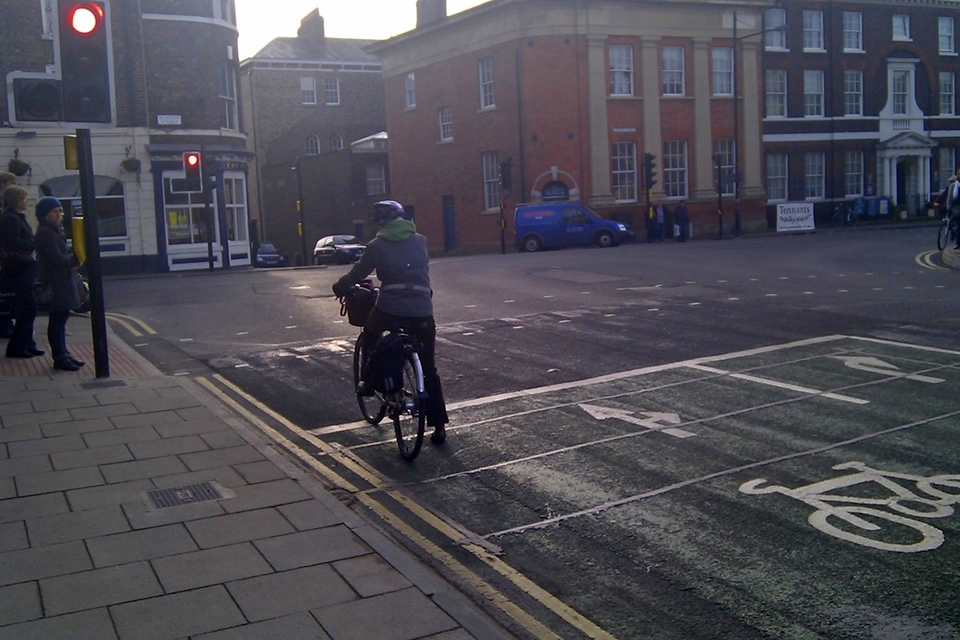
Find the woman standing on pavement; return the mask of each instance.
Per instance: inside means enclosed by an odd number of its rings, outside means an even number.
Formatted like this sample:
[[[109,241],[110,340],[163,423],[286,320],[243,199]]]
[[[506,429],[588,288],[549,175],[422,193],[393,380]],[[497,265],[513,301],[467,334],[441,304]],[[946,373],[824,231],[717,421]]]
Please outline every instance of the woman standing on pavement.
[[[35,346],[33,331],[37,309],[33,291],[36,278],[37,264],[34,252],[35,234],[26,219],[27,191],[19,186],[12,186],[3,191],[3,210],[0,219],[0,259],[6,283],[13,295],[12,304],[15,324],[5,351],[6,358],[28,358],[45,354]]]
[[[80,266],[79,260],[68,248],[62,228],[63,209],[59,200],[53,197],[43,197],[36,203],[36,214],[39,224],[36,236],[36,246],[39,263],[39,282],[50,286],[53,295],[49,304],[49,318],[47,335],[56,370],[76,371],[86,363],[73,357],[67,349],[65,337],[67,321],[72,310],[81,306],[76,274]]]

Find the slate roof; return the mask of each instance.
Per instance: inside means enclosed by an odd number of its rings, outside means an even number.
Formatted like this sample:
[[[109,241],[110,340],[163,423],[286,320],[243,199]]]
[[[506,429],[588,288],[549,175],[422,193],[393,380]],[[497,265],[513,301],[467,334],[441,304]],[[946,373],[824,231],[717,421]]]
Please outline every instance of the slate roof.
[[[381,59],[366,52],[364,48],[379,41],[362,39],[326,38],[324,45],[318,45],[310,39],[303,37],[278,37],[270,42],[253,56],[252,60],[263,61],[287,61],[360,62],[379,63]]]

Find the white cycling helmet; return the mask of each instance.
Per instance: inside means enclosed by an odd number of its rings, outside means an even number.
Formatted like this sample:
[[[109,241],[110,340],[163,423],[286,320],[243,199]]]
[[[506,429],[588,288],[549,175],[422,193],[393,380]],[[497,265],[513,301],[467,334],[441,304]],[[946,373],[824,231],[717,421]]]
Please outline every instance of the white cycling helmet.
[[[397,218],[404,217],[405,213],[404,208],[398,202],[390,200],[387,200],[374,203],[374,219],[380,227]]]

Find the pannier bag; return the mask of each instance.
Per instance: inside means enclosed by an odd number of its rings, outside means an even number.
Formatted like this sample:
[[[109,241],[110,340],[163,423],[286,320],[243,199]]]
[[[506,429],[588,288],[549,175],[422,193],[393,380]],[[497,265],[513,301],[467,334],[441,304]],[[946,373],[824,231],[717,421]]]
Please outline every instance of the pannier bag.
[[[395,334],[388,334],[378,342],[367,364],[366,381],[372,385],[375,391],[386,393],[399,391],[403,385],[403,372],[405,361],[405,350],[403,337]]]
[[[378,292],[373,286],[371,281],[368,280],[361,283],[358,288],[353,289],[341,302],[341,316],[346,315],[350,325],[360,327],[364,326],[369,315],[376,303]]]

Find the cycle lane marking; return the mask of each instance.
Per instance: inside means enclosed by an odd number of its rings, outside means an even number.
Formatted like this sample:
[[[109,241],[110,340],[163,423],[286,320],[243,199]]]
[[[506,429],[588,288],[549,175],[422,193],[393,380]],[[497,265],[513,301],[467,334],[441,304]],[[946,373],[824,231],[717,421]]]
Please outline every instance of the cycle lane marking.
[[[698,370],[756,383],[806,394],[861,405],[869,404],[869,400],[811,388],[752,375],[732,372],[721,369],[695,364],[688,367]]]
[[[835,356],[830,356],[843,361],[844,365],[853,369],[885,375],[890,377],[899,378],[934,384],[945,382],[945,379],[917,374],[902,373],[896,365],[892,364],[871,356],[859,356],[855,357]]]
[[[960,416],[960,409],[924,419],[895,426],[879,431],[858,436],[834,443],[746,464],[692,478],[623,498],[535,522],[485,534],[481,537],[487,539],[549,527],[571,519],[598,514],[613,508],[629,504],[708,481],[729,476],[749,470],[766,467],[775,464],[820,454],[855,444],[868,441],[878,437],[907,430],[927,424]]]

